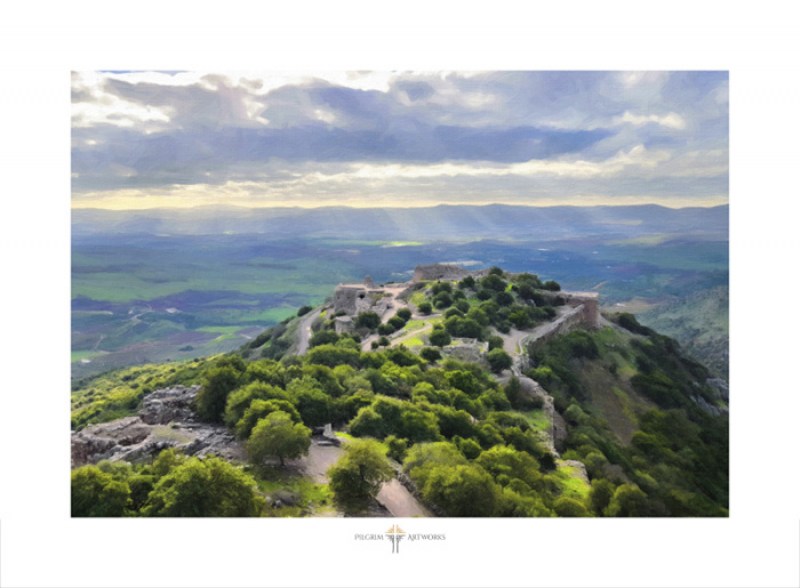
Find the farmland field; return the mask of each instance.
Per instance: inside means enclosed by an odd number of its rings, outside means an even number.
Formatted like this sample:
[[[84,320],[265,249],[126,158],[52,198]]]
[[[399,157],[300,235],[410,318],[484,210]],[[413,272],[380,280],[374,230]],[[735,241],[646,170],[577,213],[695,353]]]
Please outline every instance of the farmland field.
[[[600,291],[603,305],[611,309],[644,308],[649,321],[657,321],[662,303],[674,315],[684,309],[683,300],[696,300],[702,293],[727,291],[729,244],[716,233],[710,236],[687,232],[626,235],[621,229],[607,235],[576,230],[572,237],[567,229],[559,231],[548,225],[548,237],[535,238],[544,231],[526,230],[515,225],[491,239],[468,233],[425,241],[415,232],[409,238],[359,239],[343,230],[340,238],[326,234],[301,234],[288,239],[286,226],[271,232],[205,234],[79,231],[73,234],[72,277],[72,358],[74,379],[127,365],[198,357],[237,348],[266,328],[294,314],[300,306],[320,304],[340,282],[359,281],[368,275],[378,282],[409,280],[416,264],[458,263],[472,270],[498,265],[512,271],[527,271],[559,282],[567,289]]]

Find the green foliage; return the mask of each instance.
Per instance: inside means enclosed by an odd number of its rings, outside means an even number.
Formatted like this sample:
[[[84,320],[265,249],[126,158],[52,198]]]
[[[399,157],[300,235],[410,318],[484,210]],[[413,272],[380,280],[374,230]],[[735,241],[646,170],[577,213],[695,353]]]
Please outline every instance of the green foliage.
[[[383,440],[388,449],[387,456],[399,462],[402,462],[406,455],[409,445],[408,440],[403,438],[399,438],[394,435],[389,435]]]
[[[481,325],[474,320],[469,318],[462,318],[455,316],[446,319],[444,323],[446,331],[454,337],[473,338],[477,339],[481,337],[482,331]]]
[[[310,445],[311,431],[300,423],[295,423],[290,415],[282,411],[275,411],[258,421],[251,433],[247,443],[247,451],[249,459],[256,465],[262,465],[267,458],[278,457],[282,466],[285,458],[297,458],[307,453]]]
[[[313,307],[306,305],[304,305],[299,308],[297,312],[297,317],[301,317],[313,310]]]
[[[392,478],[393,470],[386,457],[385,450],[380,444],[373,440],[363,439],[352,439],[344,447],[344,454],[337,463],[327,471],[330,482],[330,487],[334,494],[334,500],[345,512],[357,512],[364,509],[377,494],[383,484]]]
[[[408,439],[412,443],[436,439],[440,435],[436,415],[423,410],[413,403],[383,396],[378,396],[370,406],[361,409],[349,425],[350,432],[356,437],[373,437],[382,439],[391,434]]]
[[[541,288],[546,290],[553,291],[560,291],[561,289],[561,285],[556,282],[552,280],[549,280],[544,282],[541,286]]]
[[[467,276],[461,280],[458,284],[458,288],[463,289],[474,289],[475,285],[475,279],[471,276]]]
[[[557,499],[554,504],[553,507],[556,513],[560,517],[586,517],[591,516],[585,506],[579,501],[573,498],[562,496]]]
[[[320,426],[331,422],[331,413],[332,403],[330,397],[321,390],[318,381],[304,375],[301,379],[293,380],[287,387],[290,401],[295,405],[301,416],[304,423],[309,427]]]
[[[516,480],[523,482],[529,489],[541,487],[543,477],[539,470],[540,466],[537,460],[527,453],[505,445],[496,445],[481,453],[476,462],[494,477],[500,484],[507,485]]]
[[[451,295],[447,292],[441,292],[435,295],[433,299],[433,305],[438,309],[443,309],[448,307],[452,305],[453,299]]]
[[[653,335],[654,331],[640,324],[634,315],[627,313],[619,313],[614,318],[615,322],[627,330],[633,333],[648,336]]]
[[[491,370],[496,373],[499,373],[511,367],[513,363],[511,356],[506,353],[503,349],[498,348],[490,350],[487,356],[487,360],[489,363]]]
[[[258,516],[264,504],[263,498],[258,494],[255,480],[248,474],[221,458],[210,456],[203,459],[189,458],[159,479],[142,510],[144,516],[189,517],[235,517]]]
[[[339,340],[339,336],[334,331],[326,329],[318,331],[312,335],[309,341],[309,347],[312,348],[317,347],[321,345],[334,344]]]
[[[496,349],[503,349],[504,341],[502,337],[494,335],[485,338],[488,344],[488,348],[490,351]]]
[[[489,474],[482,469],[473,465],[456,465],[442,467],[434,469],[423,486],[421,492],[425,501],[433,504],[442,509],[447,516],[456,517],[486,517],[495,515],[499,510],[502,493],[500,489]]]
[[[230,428],[237,424],[254,400],[282,399],[284,400],[288,399],[287,393],[283,390],[275,386],[257,381],[237,389],[229,394],[226,403],[224,415],[224,421]]]
[[[450,344],[452,340],[451,336],[448,332],[443,329],[434,329],[428,337],[430,344],[434,346],[440,347],[444,347]]]
[[[404,307],[399,309],[398,308],[396,315],[405,321],[407,321],[411,319],[412,315],[411,311],[408,308]]]
[[[643,517],[650,515],[650,511],[646,494],[635,484],[623,484],[616,489],[606,510],[607,515],[613,517]]]
[[[453,443],[442,441],[438,442],[417,444],[410,448],[403,463],[403,469],[414,480],[418,487],[425,486],[432,472],[438,468],[453,465],[466,464],[467,460]]]
[[[235,432],[238,438],[247,440],[258,421],[262,419],[271,413],[279,411],[289,414],[294,422],[302,422],[301,416],[295,407],[289,401],[278,399],[267,400],[255,399],[244,412],[242,417],[235,423]]]
[[[73,470],[71,474],[71,517],[118,517],[126,514],[131,492],[131,488],[127,482],[117,480],[110,474],[93,465],[88,465]]]
[[[431,303],[427,301],[423,301],[418,305],[417,306],[418,311],[423,315],[427,315],[431,313],[433,309],[433,308]]]
[[[481,447],[478,442],[471,438],[463,438],[455,435],[452,440],[456,445],[461,453],[468,459],[472,460],[478,457],[481,452]]]
[[[383,336],[387,336],[393,333],[397,330],[394,325],[387,323],[378,326],[377,333]]]
[[[420,357],[431,363],[433,363],[441,359],[442,357],[441,353],[437,349],[430,347],[425,347],[420,350]]]
[[[595,515],[599,516],[603,516],[610,503],[615,491],[614,485],[609,481],[605,479],[594,479],[591,483],[591,489],[589,497],[590,506]]]
[[[307,363],[324,365],[332,368],[343,364],[350,365],[357,368],[361,365],[360,353],[358,350],[350,348],[340,344],[326,344],[311,348],[307,354]]]
[[[371,311],[366,311],[358,314],[355,320],[355,324],[356,328],[364,328],[370,330],[376,329],[381,322],[379,315]]]
[[[87,425],[106,422],[134,414],[139,407],[145,394],[154,390],[179,384],[188,385],[199,383],[208,360],[193,360],[188,362],[159,364],[147,364],[109,372],[81,382],[77,389],[72,392],[72,404],[71,425],[74,430],[78,430]]]
[[[496,292],[501,292],[505,291],[507,284],[502,278],[502,277],[496,274],[489,274],[480,280],[480,287],[483,289]]]
[[[195,408],[201,419],[213,422],[222,422],[228,396],[233,390],[237,388],[241,380],[242,372],[231,366],[225,365],[212,368],[206,372],[203,384],[197,395]]]

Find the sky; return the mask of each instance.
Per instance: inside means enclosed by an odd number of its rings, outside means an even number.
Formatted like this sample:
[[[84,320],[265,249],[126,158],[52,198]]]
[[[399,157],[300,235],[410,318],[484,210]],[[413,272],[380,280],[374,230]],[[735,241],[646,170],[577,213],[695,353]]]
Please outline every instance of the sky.
[[[320,206],[401,207],[447,204],[595,205],[656,204],[672,207],[720,205],[728,202],[728,72],[245,72],[223,73],[193,72],[104,72],[72,73],[72,208],[140,209],[227,205],[250,207]]]

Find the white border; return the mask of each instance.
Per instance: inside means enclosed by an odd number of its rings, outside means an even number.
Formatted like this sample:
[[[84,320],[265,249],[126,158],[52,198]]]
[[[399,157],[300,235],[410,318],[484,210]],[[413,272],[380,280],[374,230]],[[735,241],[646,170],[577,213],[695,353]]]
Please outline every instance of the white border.
[[[584,2],[533,4],[521,12],[512,2],[338,2],[270,5],[232,1],[210,5],[145,1],[133,3],[81,2],[6,5],[0,31],[0,61],[3,67],[0,118],[3,206],[0,229],[3,275],[3,388],[1,393],[0,580],[3,586],[290,586],[447,585],[470,586],[797,586],[800,581],[800,521],[796,426],[798,406],[793,343],[798,332],[792,294],[797,291],[797,262],[787,255],[799,251],[793,200],[796,196],[798,75],[796,21],[782,3],[765,1],[739,9],[723,3]],[[382,531],[383,520],[72,521],[68,516],[69,248],[69,70],[110,68],[303,70],[320,69],[727,69],[731,70],[732,344],[732,516],[727,520],[580,521],[550,520],[449,520],[403,521],[408,531],[446,532],[447,542],[404,546],[401,555],[392,555],[385,544],[351,541],[352,533]]]

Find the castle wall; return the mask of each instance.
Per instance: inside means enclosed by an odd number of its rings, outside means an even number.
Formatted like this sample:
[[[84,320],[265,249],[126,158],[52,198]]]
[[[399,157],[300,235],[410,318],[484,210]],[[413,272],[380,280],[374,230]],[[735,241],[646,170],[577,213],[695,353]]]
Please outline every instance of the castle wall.
[[[416,266],[412,280],[414,282],[440,280],[444,280],[449,281],[462,279],[470,274],[470,272],[456,265],[440,264]]]

